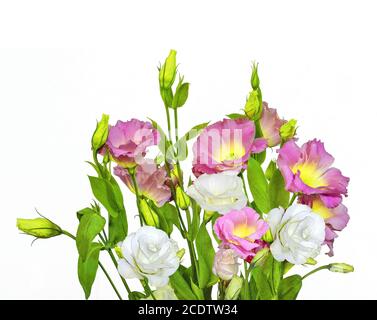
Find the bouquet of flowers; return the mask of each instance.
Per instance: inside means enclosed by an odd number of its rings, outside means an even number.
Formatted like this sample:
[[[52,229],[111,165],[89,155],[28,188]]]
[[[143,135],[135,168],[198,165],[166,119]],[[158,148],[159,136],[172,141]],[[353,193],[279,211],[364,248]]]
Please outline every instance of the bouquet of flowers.
[[[39,238],[50,238],[64,234],[75,241],[78,253],[78,279],[88,299],[99,266],[120,300],[126,293],[129,300],[154,299],[171,299],[200,300],[216,298],[220,300],[249,300],[296,299],[305,278],[320,270],[346,273],[353,271],[353,267],[344,263],[334,263],[317,267],[303,276],[291,272],[295,265],[314,266],[322,246],[328,246],[328,256],[333,256],[333,245],[338,232],[347,226],[349,218],[343,199],[347,194],[349,179],[333,166],[334,158],[325,149],[324,144],[316,138],[299,145],[297,134],[297,122],[293,119],[287,121],[280,118],[276,110],[263,101],[257,64],[252,64],[251,87],[242,113],[234,113],[215,123],[200,123],[182,136],[178,131],[178,110],[184,106],[189,94],[189,85],[177,71],[176,52],[172,49],[165,61],[159,68],[159,87],[166,114],[167,130],[151,119],[144,121],[134,119],[109,125],[109,115],[103,115],[93,134],[91,142],[93,160],[88,162],[95,173],[88,177],[95,201],[77,212],[78,225],[75,236],[42,215],[35,219],[17,219],[17,227],[26,234]],[[128,219],[136,215],[127,215],[122,191],[124,185],[134,194],[137,207],[140,226],[138,230],[128,231]],[[125,288],[121,290],[117,287],[99,257],[105,254],[109,254]],[[181,164],[188,158],[188,142],[194,138],[192,172],[184,175]],[[138,279],[141,285],[136,290],[129,285],[129,279]],[[148,151],[158,146],[158,155],[150,157]]]

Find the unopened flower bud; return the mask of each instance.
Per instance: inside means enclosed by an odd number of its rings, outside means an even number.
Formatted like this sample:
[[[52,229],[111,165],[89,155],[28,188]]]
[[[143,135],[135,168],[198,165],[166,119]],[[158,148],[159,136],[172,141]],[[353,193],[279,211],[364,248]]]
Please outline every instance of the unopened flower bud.
[[[257,63],[253,63],[252,69],[251,84],[252,88],[255,90],[257,90],[259,87],[260,81],[259,83],[258,69],[258,65]]]
[[[114,251],[115,249],[115,252],[117,255],[119,259],[123,259],[124,258],[121,247],[119,246],[115,246]]]
[[[233,276],[237,274],[239,266],[237,254],[231,249],[219,249],[214,258],[213,273],[223,280],[229,280],[233,278]]]
[[[271,160],[266,170],[265,175],[268,180],[272,180],[271,179],[277,167],[276,166],[276,162],[272,160]]]
[[[181,261],[181,259],[182,259],[185,253],[185,249],[183,248],[179,250],[178,250],[177,255]]]
[[[262,236],[262,240],[263,240],[268,243],[272,243],[274,239],[272,233],[270,229],[268,229],[266,233]]]
[[[354,267],[351,265],[344,263],[333,263],[329,265],[329,271],[334,272],[345,273],[349,273],[354,271]]]
[[[296,126],[297,124],[297,120],[293,119],[291,119],[280,127],[280,135],[283,141],[286,141],[293,138],[295,136],[297,128]]]
[[[258,91],[252,90],[254,91],[251,91],[246,102],[244,109],[245,113],[249,119],[254,120],[259,119],[260,116],[263,108],[262,104]]]
[[[306,262],[304,263],[307,265],[316,265],[317,263],[317,261],[316,260],[312,258],[308,258]]]
[[[252,260],[252,264],[255,266],[259,266],[263,265],[263,264],[268,256],[269,252],[270,252],[269,248],[264,248],[260,250],[259,250],[253,258]]]
[[[25,219],[17,218],[17,228],[27,234],[34,236],[38,238],[49,238],[57,236],[63,233],[60,227],[53,223],[49,220],[44,218],[29,219]]]
[[[139,204],[141,213],[144,221],[145,221],[146,225],[150,226],[159,227],[159,218],[157,214],[148,204],[146,200],[147,199],[141,199]]]
[[[163,89],[170,89],[174,82],[176,74],[176,52],[175,50],[171,50],[163,65],[162,66],[159,71],[159,77],[160,87]]]
[[[92,138],[92,149],[96,151],[100,149],[106,142],[108,137],[109,127],[108,123],[109,121],[109,116],[105,114],[103,114],[101,119],[100,122],[97,122],[96,130],[95,130],[93,135]]]
[[[234,276],[226,289],[225,294],[225,300],[237,300],[242,288],[243,280],[241,277],[235,276]]]
[[[189,207],[190,203],[190,199],[188,196],[179,185],[176,188],[176,193],[177,203],[180,209],[185,210]]]

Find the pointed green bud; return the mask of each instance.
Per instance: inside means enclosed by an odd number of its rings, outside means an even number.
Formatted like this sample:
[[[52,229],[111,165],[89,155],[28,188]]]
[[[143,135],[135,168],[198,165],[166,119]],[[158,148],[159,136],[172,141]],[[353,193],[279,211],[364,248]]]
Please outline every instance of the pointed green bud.
[[[242,278],[238,276],[234,276],[230,282],[228,286],[225,291],[225,300],[237,300],[242,288],[243,280]]]
[[[281,126],[280,131],[280,135],[283,141],[286,141],[294,137],[296,133],[297,127],[296,128],[297,122],[297,120],[293,119],[290,120]]]
[[[185,249],[184,248],[180,249],[178,252],[177,250],[177,255],[180,260],[182,259],[185,253]]]
[[[179,185],[176,188],[176,197],[177,203],[180,209],[185,210],[189,207],[190,203],[190,199],[188,196]]]
[[[262,248],[264,249],[259,250],[253,258],[251,262],[254,266],[259,266],[263,265],[263,264],[266,260],[270,251],[269,248]]]
[[[287,261],[284,261],[283,264],[283,274],[285,274],[291,270],[294,265],[294,264],[291,263]]]
[[[108,137],[109,127],[108,122],[109,124],[109,116],[105,114],[103,114],[101,119],[100,122],[97,122],[96,130],[94,132],[92,138],[92,149],[96,151],[100,149],[106,142]]]
[[[316,260],[312,258],[308,258],[306,262],[304,263],[307,265],[316,265],[317,263],[317,261]]]
[[[209,211],[205,210],[204,213],[204,221],[209,221],[216,212],[214,211]]]
[[[177,67],[176,64],[176,52],[175,50],[171,50],[163,65],[162,66],[159,71],[159,78],[160,88],[163,89],[170,89],[172,86],[174,82],[176,74]]]
[[[47,219],[43,218],[30,219],[26,219],[18,218],[17,221],[17,228],[27,234],[39,238],[49,238],[57,236],[62,234],[61,228]]]
[[[119,259],[120,259],[124,258],[121,248],[119,246],[115,246],[115,247],[114,249]]]
[[[344,263],[331,263],[333,264],[329,264],[329,269],[331,272],[348,273],[352,272],[354,271],[354,267],[351,265]]]
[[[258,63],[253,63],[252,69],[251,84],[252,88],[255,90],[257,90],[259,87],[260,83],[258,73]]]
[[[262,106],[261,99],[260,99],[258,91],[251,91],[245,105],[244,110],[247,117],[252,120],[256,120],[260,117],[262,110]]]
[[[264,242],[272,243],[274,239],[270,229],[268,229],[266,233],[262,236],[262,240],[266,241]]]
[[[268,180],[271,180],[272,177],[277,168],[276,163],[275,161],[271,160],[266,170],[265,175]]]
[[[147,199],[141,199],[139,203],[140,209],[143,219],[148,226],[160,227],[159,226],[159,218],[157,214],[148,204],[146,200]]]
[[[188,97],[189,91],[189,83],[180,83],[177,87],[172,102],[172,107],[173,109],[182,107],[186,102]]]

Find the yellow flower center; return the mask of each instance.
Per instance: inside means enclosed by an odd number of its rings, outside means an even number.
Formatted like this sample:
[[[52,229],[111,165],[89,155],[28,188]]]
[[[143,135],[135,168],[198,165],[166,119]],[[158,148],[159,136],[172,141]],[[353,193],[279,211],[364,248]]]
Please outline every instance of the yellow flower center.
[[[214,155],[214,158],[217,162],[230,161],[236,160],[242,158],[245,154],[245,149],[241,143],[235,142],[234,143],[222,144],[219,147],[217,151]]]
[[[324,219],[332,218],[333,214],[330,209],[325,206],[320,200],[315,200],[314,202],[313,200],[312,208],[313,212],[317,213],[319,215]]]
[[[310,163],[301,163],[303,164],[298,164],[293,167],[292,170],[295,175],[299,169],[300,173],[300,177],[303,182],[307,185],[313,188],[324,187],[322,186],[327,186],[327,182],[326,181],[322,176],[322,172],[318,170],[316,164]]]
[[[233,230],[233,235],[238,237],[241,238],[245,238],[249,236],[255,232],[256,230],[255,226],[250,226],[246,224],[239,224],[238,226],[237,224]]]

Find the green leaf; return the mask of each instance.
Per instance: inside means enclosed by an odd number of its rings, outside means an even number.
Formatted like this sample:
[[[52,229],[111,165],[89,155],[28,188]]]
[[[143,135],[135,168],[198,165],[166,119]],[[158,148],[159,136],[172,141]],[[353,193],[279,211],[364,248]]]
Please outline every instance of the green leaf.
[[[188,231],[188,238],[190,241],[194,241],[196,238],[199,230],[200,224],[200,209],[199,207],[193,199],[191,199],[193,211],[192,209],[193,216],[192,217],[192,221]]]
[[[93,194],[100,203],[106,208],[108,212],[111,216],[116,217],[122,209],[123,204],[118,203],[115,193],[112,186],[110,182],[102,178],[91,176],[89,178]]]
[[[168,107],[172,107],[173,97],[173,92],[171,88],[169,88],[165,89],[161,88],[160,92],[162,99],[164,102]]]
[[[279,288],[278,296],[279,300],[295,300],[297,297],[300,290],[302,286],[302,280],[301,276],[297,275],[293,275],[291,276],[286,278],[281,281]]]
[[[170,275],[170,284],[178,298],[181,300],[197,300],[197,297],[193,292],[190,285],[187,283],[185,279],[181,273],[184,269],[180,267],[171,277]]]
[[[176,89],[172,102],[172,108],[179,108],[183,106],[186,102],[188,97],[189,91],[189,83],[179,83],[179,84]]]
[[[100,250],[102,246],[97,243],[92,243],[90,247],[88,255],[86,261],[83,260],[82,256],[79,256],[78,263],[78,273],[79,281],[85,293],[85,298],[88,299],[90,295],[92,286],[95,279],[98,267],[98,262]]]
[[[243,300],[252,300],[251,289],[247,280],[242,276],[243,281],[240,294],[240,299]]]
[[[178,216],[178,212],[176,208],[176,207],[169,203],[165,203],[164,205],[158,208],[160,212],[160,214],[164,216],[167,222],[170,224],[176,225],[178,228],[180,225],[180,224]]]
[[[170,236],[173,230],[173,224],[172,220],[168,218],[169,213],[166,214],[166,211],[170,211],[172,209],[168,209],[165,205],[161,207],[156,206],[153,201],[148,201],[148,203],[153,210],[157,213],[159,221],[159,229],[163,230],[164,231]],[[172,208],[176,211],[175,207]],[[175,213],[171,213],[172,216]]]
[[[249,186],[255,203],[261,212],[265,213],[269,212],[270,208],[270,204],[268,192],[268,184],[266,178],[262,169],[258,161],[252,158],[250,158],[248,162],[247,175]]]
[[[127,219],[126,212],[123,202],[123,196],[120,188],[116,180],[111,176],[110,182],[112,186],[116,200],[121,209],[117,217],[112,217],[114,216],[109,215],[109,222],[108,226],[109,232],[109,241],[112,246],[115,246],[119,242],[124,240],[127,235],[128,231],[128,223]]]
[[[284,209],[288,207],[290,194],[289,192],[285,190],[285,182],[280,170],[276,169],[273,174],[268,188],[270,203],[270,208],[276,208],[280,206],[284,208]]]
[[[279,286],[282,279],[282,262],[276,261],[278,260],[273,259],[272,265],[272,269],[270,281],[275,295],[278,293]]]
[[[212,268],[214,260],[215,254],[211,239],[208,233],[205,222],[203,222],[200,227],[197,235],[195,243],[198,256],[198,268],[199,266],[198,275],[198,280],[199,288],[204,288],[217,282],[218,278],[212,273]]]
[[[162,128],[157,122],[150,118],[148,118],[151,122],[153,127],[158,131],[160,136],[160,140],[158,145],[159,149],[163,155],[166,159],[173,159],[175,158],[174,153],[174,149]]]
[[[201,289],[196,285],[192,279],[191,280],[191,287],[194,294],[196,295],[198,301],[199,300],[205,300],[204,294],[202,289]]]
[[[82,217],[87,214],[97,214],[97,213],[94,209],[87,207],[85,208],[80,210],[76,213],[78,220],[81,220]]]
[[[102,231],[104,227],[106,222],[104,218],[99,215],[95,213],[90,213],[83,215],[80,221],[76,236],[76,245],[80,256],[82,261],[86,261],[92,242],[97,235]]]
[[[274,296],[274,294],[267,278],[267,277],[261,268],[257,267],[252,270],[252,276],[255,282],[256,288],[257,288],[257,292],[259,299],[264,300],[271,300]]]

